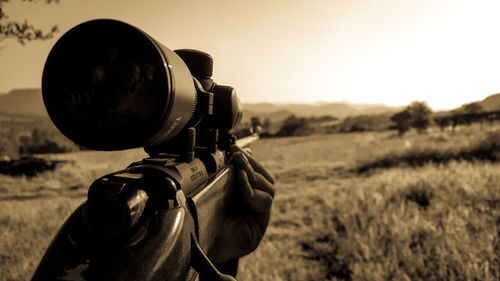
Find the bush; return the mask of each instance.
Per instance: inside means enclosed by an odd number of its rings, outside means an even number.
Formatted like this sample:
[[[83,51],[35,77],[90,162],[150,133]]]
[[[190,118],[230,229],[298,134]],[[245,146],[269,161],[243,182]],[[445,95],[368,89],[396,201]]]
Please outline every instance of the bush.
[[[280,129],[276,134],[276,136],[303,136],[310,135],[313,131],[313,129],[309,126],[306,118],[299,118],[294,115],[292,115],[286,119]]]
[[[339,131],[344,132],[372,131],[376,131],[387,130],[391,125],[390,117],[386,114],[373,114],[371,115],[360,115],[352,117],[348,117],[343,120],[338,126]]]
[[[405,134],[410,128],[411,122],[411,116],[407,109],[404,110],[404,111],[396,113],[391,117],[391,121],[395,122],[396,123],[396,127],[398,131],[398,135],[401,136]]]
[[[19,158],[19,150],[18,152],[19,144],[17,137],[16,139],[16,134],[14,129],[12,129],[7,132],[0,134],[0,157],[2,158],[13,159]]]
[[[31,136],[22,136],[20,139],[19,154],[22,155],[42,154],[47,153],[62,153],[72,151],[70,147],[63,146],[48,138],[47,133],[36,128],[31,131]]]

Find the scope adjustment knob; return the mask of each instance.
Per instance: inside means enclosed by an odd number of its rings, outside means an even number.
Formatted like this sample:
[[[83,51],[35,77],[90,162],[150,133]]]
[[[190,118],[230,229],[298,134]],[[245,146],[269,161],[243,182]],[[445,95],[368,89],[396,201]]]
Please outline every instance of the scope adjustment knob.
[[[198,50],[190,49],[180,49],[178,50],[174,50],[175,53],[181,57],[181,58],[187,66],[193,76],[198,79],[211,79],[213,72],[213,58],[208,54],[204,52]]]

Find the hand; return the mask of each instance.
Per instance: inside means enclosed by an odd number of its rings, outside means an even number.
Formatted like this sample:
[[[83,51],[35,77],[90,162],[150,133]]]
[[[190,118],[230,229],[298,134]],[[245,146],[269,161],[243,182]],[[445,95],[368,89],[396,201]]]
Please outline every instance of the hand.
[[[216,264],[228,261],[246,255],[256,249],[262,239],[269,222],[272,202],[275,193],[273,176],[246,151],[240,150],[242,149],[234,145],[231,149],[233,153],[231,161],[235,169],[235,208],[234,213],[226,219],[214,244],[213,250],[210,255],[211,260]]]

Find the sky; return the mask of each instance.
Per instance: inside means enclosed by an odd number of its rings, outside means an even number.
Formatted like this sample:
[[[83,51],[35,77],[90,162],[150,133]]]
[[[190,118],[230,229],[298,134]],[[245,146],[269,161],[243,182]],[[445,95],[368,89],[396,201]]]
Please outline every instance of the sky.
[[[455,108],[465,103],[481,100],[500,91],[500,1],[420,0],[264,0],[242,1],[144,0],[140,1],[120,0],[62,0],[58,3],[48,5],[41,0],[37,3],[26,3],[19,0],[11,0],[3,6],[4,12],[12,19],[27,20],[36,26],[48,29],[56,23],[60,30],[53,39],[41,42],[30,42],[24,47],[13,40],[0,40],[0,93],[5,93],[14,88],[39,88],[44,63],[51,48],[62,34],[79,23],[96,18],[109,18],[124,21],[138,27],[171,49],[189,48],[203,50],[214,57],[214,80],[219,84],[235,86],[241,101],[248,103],[264,102],[291,103],[341,102],[384,104],[394,106],[406,105],[415,100],[425,101],[435,110]]]

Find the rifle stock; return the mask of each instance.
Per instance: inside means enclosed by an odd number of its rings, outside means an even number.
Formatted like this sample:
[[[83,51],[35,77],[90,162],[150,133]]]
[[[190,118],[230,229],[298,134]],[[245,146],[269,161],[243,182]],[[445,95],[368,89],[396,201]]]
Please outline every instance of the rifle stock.
[[[224,157],[214,172],[207,171],[207,161],[196,158],[193,162],[167,165],[158,159],[147,159],[131,164],[127,169],[104,176],[94,182],[89,190],[89,199],[74,211],[61,228],[50,245],[32,279],[33,281],[42,280],[194,280],[199,273],[202,280],[210,280],[230,278],[218,273],[204,254],[214,250],[212,246],[219,231],[224,231],[221,227],[232,206],[234,179],[234,168],[222,151],[217,151],[218,157]],[[98,230],[89,228],[86,216],[99,188],[104,189],[112,185],[114,189],[119,181],[123,192],[128,189],[145,190],[148,195],[146,199],[147,204],[136,224],[121,233],[110,234],[110,229]],[[247,147],[259,137],[251,136],[237,141],[240,146]],[[237,261],[231,261],[229,273],[236,274]],[[141,184],[156,184],[161,186],[145,186]],[[194,175],[207,180],[198,181]],[[103,217],[108,214],[98,214]],[[103,179],[107,184],[102,185]]]

